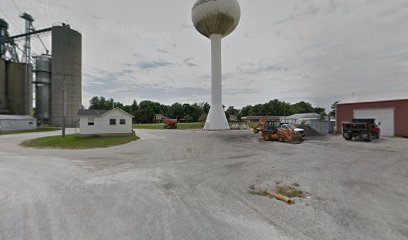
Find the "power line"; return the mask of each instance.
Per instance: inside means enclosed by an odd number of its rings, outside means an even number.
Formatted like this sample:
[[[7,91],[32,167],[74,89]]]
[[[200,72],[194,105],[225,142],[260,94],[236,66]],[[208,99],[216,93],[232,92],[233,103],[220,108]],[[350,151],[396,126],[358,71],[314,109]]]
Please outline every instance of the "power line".
[[[42,40],[39,34],[35,34],[38,38],[40,41],[42,45],[48,54],[49,51]],[[33,31],[35,31],[34,27],[32,26]]]
[[[24,12],[22,11],[21,10],[15,2],[14,0],[10,0],[19,12],[21,14]]]

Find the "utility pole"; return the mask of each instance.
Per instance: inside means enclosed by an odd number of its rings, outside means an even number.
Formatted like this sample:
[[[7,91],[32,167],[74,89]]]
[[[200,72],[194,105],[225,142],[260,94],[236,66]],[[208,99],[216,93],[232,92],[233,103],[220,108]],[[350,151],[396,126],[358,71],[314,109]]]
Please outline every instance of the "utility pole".
[[[62,87],[63,93],[63,100],[62,104],[63,109],[62,114],[62,137],[65,138],[66,128],[66,94],[65,77],[66,76],[64,73],[63,84],[63,89]]]

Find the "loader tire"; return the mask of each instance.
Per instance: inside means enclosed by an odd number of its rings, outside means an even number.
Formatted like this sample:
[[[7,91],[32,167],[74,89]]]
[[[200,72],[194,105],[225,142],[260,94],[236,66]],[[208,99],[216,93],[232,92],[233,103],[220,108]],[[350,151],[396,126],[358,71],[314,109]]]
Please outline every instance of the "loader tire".
[[[272,137],[271,136],[268,132],[264,132],[263,135],[263,139],[266,141],[270,141]]]
[[[373,138],[372,134],[370,132],[367,137],[367,141],[370,142],[372,142]]]

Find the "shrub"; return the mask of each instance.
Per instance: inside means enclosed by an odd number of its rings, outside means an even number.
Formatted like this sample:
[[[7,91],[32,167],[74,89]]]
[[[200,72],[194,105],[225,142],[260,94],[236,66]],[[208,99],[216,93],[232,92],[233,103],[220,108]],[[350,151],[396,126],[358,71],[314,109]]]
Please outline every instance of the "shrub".
[[[204,114],[200,115],[200,116],[198,120],[200,122],[205,122],[207,118],[207,114]]]
[[[189,116],[191,115],[188,115],[184,116],[185,123],[186,122],[188,122],[189,123],[194,121],[193,117]]]

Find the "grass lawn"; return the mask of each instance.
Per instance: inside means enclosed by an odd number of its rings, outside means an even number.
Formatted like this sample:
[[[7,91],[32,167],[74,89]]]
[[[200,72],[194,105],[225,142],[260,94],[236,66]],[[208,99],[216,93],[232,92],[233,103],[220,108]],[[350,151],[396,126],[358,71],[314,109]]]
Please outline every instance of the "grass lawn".
[[[26,147],[41,148],[46,148],[69,149],[82,149],[105,148],[125,144],[139,139],[136,135],[128,136],[103,137],[81,138],[79,134],[71,134],[73,135],[68,135],[64,138],[61,136],[55,136],[39,138],[25,141],[21,145]]]
[[[178,128],[176,129],[201,129],[204,127],[204,123],[198,122],[196,123],[178,123],[177,126]],[[133,127],[137,129],[164,129],[164,128],[162,123],[155,123],[153,124],[134,124]]]
[[[46,132],[53,131],[61,130],[60,128],[46,127],[41,127],[34,130],[30,130],[12,131],[0,131],[0,136],[3,135],[19,134],[28,133]]]

